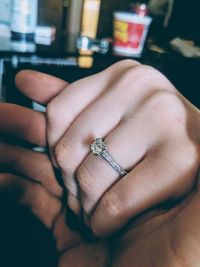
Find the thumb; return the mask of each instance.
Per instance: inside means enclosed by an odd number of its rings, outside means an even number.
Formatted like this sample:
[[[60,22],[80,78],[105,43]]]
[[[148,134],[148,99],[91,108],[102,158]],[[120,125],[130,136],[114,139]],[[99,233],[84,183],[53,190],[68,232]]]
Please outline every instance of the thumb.
[[[20,91],[24,93],[26,96],[35,101],[42,104],[47,104],[64,89],[67,87],[68,83],[63,80],[47,74],[31,70],[24,70],[22,71],[21,71],[16,75],[15,80],[16,84]]]

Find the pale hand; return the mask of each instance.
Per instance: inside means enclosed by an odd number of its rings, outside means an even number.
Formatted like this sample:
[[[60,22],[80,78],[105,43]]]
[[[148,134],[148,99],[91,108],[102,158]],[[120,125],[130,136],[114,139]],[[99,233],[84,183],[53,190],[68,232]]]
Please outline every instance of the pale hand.
[[[186,100],[161,73],[151,67],[140,65],[137,61],[125,60],[114,65],[102,72],[69,85],[63,81],[40,73],[32,72],[22,72],[18,74],[16,81],[21,90],[34,100],[47,105],[47,135],[54,162],[58,164],[62,171],[64,182],[68,191],[68,204],[75,213],[80,214],[80,208],[84,213],[86,222],[97,236],[105,236],[115,232],[126,224],[130,219],[139,215],[145,211],[168,200],[177,201],[190,192],[194,185],[199,166],[200,155],[199,151],[200,131],[200,119],[199,110]],[[105,161],[91,153],[89,146],[98,136],[104,138],[110,153],[113,157],[124,169],[129,171],[127,176],[120,178],[117,172]],[[50,84],[46,87],[43,83],[46,79]],[[41,97],[39,93],[40,89],[45,94]],[[59,85],[56,90],[56,83]]]
[[[56,182],[51,163],[46,155],[38,153],[23,148],[1,143],[0,148],[0,166],[5,168],[5,173],[1,173],[0,178],[0,188],[1,192],[4,190],[13,194],[17,191],[17,201],[31,210],[52,232],[57,244],[57,249],[60,254],[58,267],[159,267],[199,267],[200,257],[200,234],[199,230],[200,212],[200,195],[198,182],[194,187],[189,196],[183,200],[180,204],[169,210],[165,210],[162,206],[158,209],[148,213],[131,224],[125,232],[116,236],[109,240],[99,241],[91,243],[86,243],[81,237],[78,232],[73,232],[65,225],[65,209],[62,205],[61,199],[63,192]],[[11,136],[20,138],[35,144],[45,145],[45,125],[39,124],[42,114],[20,107],[14,105],[4,104],[0,104],[0,132],[5,133],[9,132]],[[15,132],[11,133],[10,130],[16,124],[19,117],[21,122]],[[31,127],[37,127],[38,130],[33,135]]]

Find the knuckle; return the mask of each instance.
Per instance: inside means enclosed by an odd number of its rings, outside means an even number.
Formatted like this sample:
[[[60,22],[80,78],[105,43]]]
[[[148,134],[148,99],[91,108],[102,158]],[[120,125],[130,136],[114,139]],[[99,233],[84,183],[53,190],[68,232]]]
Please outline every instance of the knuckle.
[[[124,208],[123,210],[123,208],[122,203],[117,193],[113,191],[109,191],[111,192],[106,193],[104,197],[102,198],[101,203],[101,207],[103,212],[106,218],[107,217],[116,219],[122,216]]]
[[[65,136],[55,147],[53,152],[55,157],[56,161],[61,169],[63,171],[67,174],[68,174],[72,175],[75,171],[77,167],[77,162],[78,158],[77,157],[77,153],[74,148],[74,144],[70,136]]]
[[[157,82],[157,88],[161,87],[161,84],[164,83],[165,85],[169,85],[169,83],[171,87],[172,86],[171,84],[165,76],[157,69],[149,65],[147,65],[143,64],[138,67],[138,73],[139,71],[141,75],[141,79],[145,80],[146,80],[151,83],[152,83],[155,88],[155,86]],[[145,79],[144,78],[145,76]],[[155,82],[156,80],[156,83]]]
[[[134,84],[138,84],[140,87],[140,91],[145,95],[147,95],[152,92],[159,92],[164,91],[171,92],[175,92],[174,86],[170,83],[170,82],[160,71],[153,67],[148,65],[138,65],[137,67],[133,68],[130,69],[131,79],[132,82],[134,79]]]
[[[199,149],[197,144],[193,144],[189,143],[188,146],[185,141],[185,147],[181,154],[180,153],[179,160],[179,165],[181,166],[182,170],[184,173],[186,172],[191,176],[195,177],[199,167],[200,157]]]
[[[126,70],[127,66],[128,68],[133,67],[133,68],[137,66],[141,65],[141,63],[137,61],[130,59],[126,59],[122,60],[114,64],[109,68],[114,69],[118,69],[118,66],[122,71],[124,67]]]
[[[47,111],[46,109],[47,114],[47,118],[49,123],[55,123],[53,122],[57,121],[57,117],[58,107],[56,98],[54,98],[54,99],[50,101],[50,102],[47,106]]]
[[[54,149],[54,155],[57,162],[60,168],[62,169],[67,166],[65,165],[68,164],[69,164],[70,156],[70,151],[69,146],[68,146],[63,142],[59,142]]]
[[[138,65],[137,68],[131,69],[135,72],[135,76],[136,74],[138,78],[139,79],[143,81],[146,80],[148,81],[150,78],[160,75],[159,71],[158,71],[154,68],[150,66],[146,65]],[[145,76],[145,80],[144,78]]]
[[[148,65],[143,64],[139,66],[138,69],[140,72],[147,74],[154,74],[159,72],[153,67],[149,65]]]
[[[82,197],[86,197],[85,196],[90,194],[91,191],[93,191],[92,182],[92,180],[93,182],[95,177],[94,177],[89,169],[84,162],[78,169],[76,175],[77,182],[81,191]]]
[[[41,185],[39,185],[35,184],[31,186],[27,192],[26,198],[27,197],[29,199],[28,201],[31,205],[33,209],[36,208],[41,207],[45,207],[46,205],[46,193],[44,189]]]
[[[171,93],[164,91],[160,91],[162,92],[156,92],[152,97],[149,102],[152,114],[152,116],[162,123],[162,124],[174,126],[174,131],[175,129],[179,130],[178,124],[179,125],[185,125],[186,121],[186,115],[185,108],[181,100],[175,95]]]
[[[129,85],[128,88],[130,88],[134,93],[135,95],[136,90],[140,91],[138,93],[143,95],[147,95],[153,91],[158,90],[157,85],[155,87],[155,80],[158,81],[160,80],[162,75],[157,70],[150,66],[144,65],[139,65],[138,63],[138,65],[127,68],[123,75],[123,83]],[[130,86],[130,84],[134,85]],[[134,80],[134,84],[133,83]]]
[[[121,66],[121,64],[132,67],[139,66],[141,65],[141,63],[135,60],[129,59],[125,59],[120,62],[115,64],[120,64]]]

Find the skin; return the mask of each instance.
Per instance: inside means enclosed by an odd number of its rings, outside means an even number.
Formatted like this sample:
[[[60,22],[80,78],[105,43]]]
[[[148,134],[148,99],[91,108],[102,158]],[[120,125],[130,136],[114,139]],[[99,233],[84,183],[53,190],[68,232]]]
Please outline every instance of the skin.
[[[178,158],[180,166],[178,174],[175,178],[174,183],[179,185],[179,195],[168,200],[168,205],[161,205],[148,209],[132,221],[123,232],[109,239],[90,243],[85,242],[78,232],[73,232],[65,225],[65,208],[62,203],[63,190],[57,184],[49,158],[45,155],[7,144],[1,144],[0,155],[0,164],[4,167],[0,178],[0,185],[1,191],[11,188],[12,191],[22,192],[17,194],[19,203],[28,207],[47,227],[51,229],[57,243],[57,249],[60,255],[59,266],[64,267],[77,267],[81,266],[94,267],[102,266],[145,267],[153,267],[199,266],[199,245],[200,241],[199,226],[200,215],[199,210],[199,179],[197,175],[199,166],[198,138],[199,134],[199,113],[193,106],[178,95],[178,99],[182,102],[186,116],[189,127],[180,128],[178,132],[180,139],[188,149],[187,144],[180,134],[182,129],[186,129],[187,135],[192,142],[189,146],[192,152],[186,158],[182,157],[185,150],[177,154],[181,146],[176,147],[176,156],[173,160]],[[10,137],[24,140],[28,142],[44,146],[47,144],[46,135],[47,125],[43,114],[14,105],[0,104],[0,134],[6,134],[10,133]],[[34,94],[33,89],[37,88],[37,101],[46,103],[63,89],[64,82],[49,76],[33,72],[22,72],[18,78],[17,84],[24,91],[29,89],[29,95]],[[144,197],[147,192],[143,187],[140,191]],[[180,119],[180,112],[173,129],[177,126]],[[162,112],[166,112],[166,108],[156,113],[153,117]],[[180,145],[177,138],[173,145]],[[162,142],[161,144],[165,149],[169,148],[169,143],[166,148]],[[54,81],[54,89],[50,86]],[[160,83],[157,78],[156,84]],[[123,212],[120,216],[124,218]],[[173,165],[169,165],[173,170]]]
[[[31,98],[47,106],[47,137],[54,165],[59,167],[62,171],[63,180],[68,191],[68,206],[80,217],[82,213],[85,222],[97,236],[102,237],[110,235],[123,227],[132,218],[137,216],[159,204],[169,200],[176,201],[182,198],[192,189],[199,166],[199,110],[186,100],[161,73],[151,67],[142,65],[135,61],[126,60],[113,65],[102,72],[69,85],[58,79],[61,89],[48,96],[55,87],[55,81],[45,90],[50,90],[46,97],[41,99],[39,95],[35,93],[35,88],[41,87],[41,82],[46,78],[41,74],[32,72],[27,76],[25,71],[17,75],[16,82],[23,92]],[[93,155],[90,151],[89,146],[98,137],[104,138],[109,151],[115,160],[125,169],[130,172],[122,179],[110,166],[106,161]],[[36,76],[36,87],[29,79],[30,75]]]

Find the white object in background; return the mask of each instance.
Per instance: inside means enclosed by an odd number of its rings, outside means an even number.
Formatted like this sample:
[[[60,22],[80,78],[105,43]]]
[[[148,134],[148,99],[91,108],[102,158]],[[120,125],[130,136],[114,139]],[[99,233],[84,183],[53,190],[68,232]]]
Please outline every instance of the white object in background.
[[[10,30],[10,26],[8,26],[2,23],[2,25],[0,22],[0,37],[9,37],[9,39],[11,35]]]
[[[38,9],[38,1],[36,0],[12,0],[11,13],[11,31],[16,33],[27,34],[34,34],[37,25]]]
[[[3,24],[9,27],[10,26],[10,22],[11,8],[11,0],[0,0],[0,24]]]
[[[200,47],[195,46],[193,42],[185,40],[178,38],[174,38],[170,43],[171,47],[176,51],[178,52],[185,57],[190,58],[195,58],[200,57]]]
[[[53,38],[55,36],[56,32],[56,28],[53,26],[37,26],[35,32],[35,36],[38,37],[42,37]]]
[[[37,26],[35,32],[35,39],[34,39],[37,44],[48,45],[49,45],[55,40],[56,32],[56,28],[52,26]]]
[[[34,41],[36,44],[44,45],[48,46],[52,44],[54,42],[55,38],[51,38],[42,36],[35,36]]]
[[[0,0],[0,36],[3,37],[10,37],[10,25],[11,9],[11,0]]]
[[[21,52],[26,53],[24,52],[34,53],[36,50],[36,44],[31,42],[21,41],[15,40],[11,40],[10,45],[10,50],[16,52]]]

